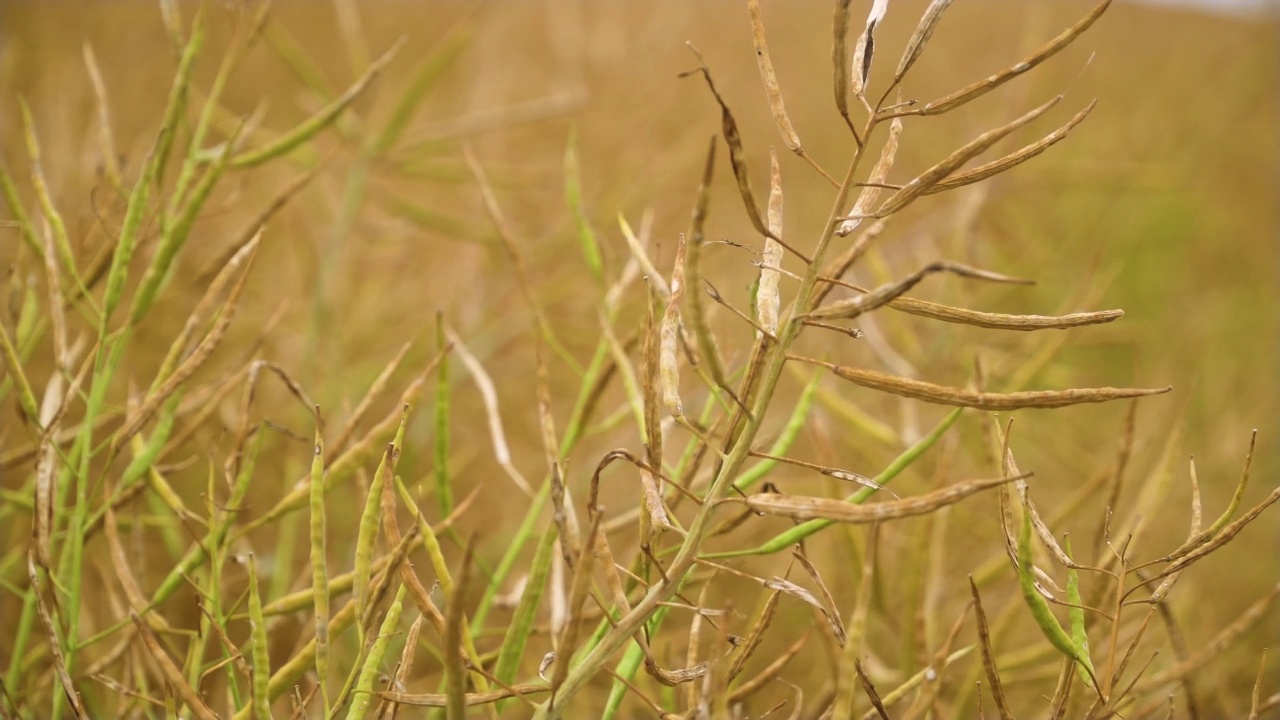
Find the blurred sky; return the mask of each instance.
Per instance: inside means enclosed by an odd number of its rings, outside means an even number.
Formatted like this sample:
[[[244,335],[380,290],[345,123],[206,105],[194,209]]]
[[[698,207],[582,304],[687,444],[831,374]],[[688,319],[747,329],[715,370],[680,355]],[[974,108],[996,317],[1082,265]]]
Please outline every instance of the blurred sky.
[[[1259,13],[1268,10],[1276,10],[1280,5],[1276,0],[1129,0],[1137,3],[1154,5],[1177,6],[1202,9],[1215,12],[1234,13]]]

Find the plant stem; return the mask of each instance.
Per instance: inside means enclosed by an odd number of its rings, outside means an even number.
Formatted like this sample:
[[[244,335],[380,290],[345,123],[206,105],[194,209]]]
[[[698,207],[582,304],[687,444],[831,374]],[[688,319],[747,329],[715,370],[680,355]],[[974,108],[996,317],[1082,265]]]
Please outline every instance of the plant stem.
[[[824,258],[837,224],[843,213],[856,172],[863,156],[864,143],[856,148],[798,293],[771,353],[747,423],[728,455],[691,524],[672,565],[666,571],[666,580],[654,584],[646,595],[571,669],[564,683],[554,693],[555,707],[550,707],[551,699],[538,706],[535,720],[552,720],[559,717],[561,709],[639,629],[659,604],[667,600],[677,591],[688,572],[692,569],[714,516],[718,501],[723,498],[746,460],[770,404],[787,359],[786,351],[798,335],[804,324],[797,318],[809,308]],[[872,117],[863,136],[867,136],[877,120]]]

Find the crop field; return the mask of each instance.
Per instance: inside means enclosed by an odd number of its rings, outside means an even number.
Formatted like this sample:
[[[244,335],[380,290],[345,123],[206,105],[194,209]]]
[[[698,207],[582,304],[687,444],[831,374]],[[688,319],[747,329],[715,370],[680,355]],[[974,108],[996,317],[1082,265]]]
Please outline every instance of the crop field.
[[[1280,25],[1269,19],[1106,0],[827,0],[361,2],[0,2],[0,719],[89,718],[1108,718],[1280,718],[1280,241]]]

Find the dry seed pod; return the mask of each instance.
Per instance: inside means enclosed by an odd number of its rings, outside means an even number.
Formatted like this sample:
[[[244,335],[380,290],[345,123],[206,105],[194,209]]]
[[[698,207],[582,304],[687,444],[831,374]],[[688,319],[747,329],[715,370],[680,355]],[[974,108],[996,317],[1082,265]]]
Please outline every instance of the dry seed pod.
[[[692,325],[698,353],[705,362],[714,381],[721,387],[729,387],[727,376],[715,337],[710,328],[706,307],[701,293],[697,288],[701,288],[701,258],[705,237],[704,228],[708,207],[710,186],[713,178],[716,149],[716,138],[712,136],[709,142],[707,154],[692,213],[687,243],[686,271],[687,283],[696,288],[690,295],[689,319]]]
[[[68,347],[66,317],[64,306],[64,298],[60,285],[60,269],[56,250],[50,232],[44,232],[44,242],[43,263],[48,291],[48,315],[52,332],[54,356],[60,372],[53,377],[61,378],[63,373],[69,373],[72,362],[72,354]],[[42,410],[40,424],[47,434],[52,425],[53,418],[45,418]],[[65,402],[60,412],[65,412]],[[34,284],[34,276],[29,283]]]
[[[847,641],[847,634],[840,618],[833,608],[829,608],[810,592],[802,587],[780,577],[775,577],[763,583],[765,587],[773,590],[780,591],[797,598],[818,609],[827,621],[839,645],[843,647]]]
[[[648,461],[652,467],[661,468],[664,456],[662,427],[659,370],[660,340],[659,336],[660,328],[655,316],[656,301],[650,285],[646,306],[646,315],[642,353],[642,373],[641,384],[644,434]]]
[[[141,408],[113,438],[113,445],[117,448],[139,431],[150,418],[158,411],[161,404],[181,387],[203,364],[210,357],[225,335],[235,315],[240,297],[259,246],[261,231],[236,255],[234,267],[237,271],[242,263],[244,267],[232,286],[225,301],[219,309],[215,324],[170,376],[151,393]]]
[[[664,403],[668,412],[679,421],[684,419],[683,407],[679,392],[679,372],[677,351],[679,340],[680,314],[679,305],[685,285],[686,239],[681,233],[678,243],[675,263],[670,282],[671,294],[663,316],[659,332],[659,377],[661,384]]]
[[[874,55],[875,47],[874,33],[877,27],[884,17],[887,11],[888,0],[875,0],[869,13],[864,33],[860,37],[855,48],[852,64],[852,89],[857,96],[864,97],[866,83],[868,79]]]
[[[574,564],[573,554],[577,552],[580,542],[576,528],[571,528],[566,509],[566,489],[558,465],[552,465],[550,475],[552,510],[552,520],[556,527],[559,540],[558,544],[565,568],[572,569]]]
[[[1167,560],[1177,560],[1213,539],[1230,521],[1239,507],[1249,480],[1251,467],[1256,446],[1257,430],[1255,429],[1252,434],[1242,473],[1228,506],[1220,516],[1205,530],[1199,530],[1200,519],[1195,519],[1193,523],[1195,529],[1187,541],[1167,556]],[[1203,512],[1199,507],[1198,486],[1193,457],[1192,473],[1195,503],[1193,519]]]
[[[956,263],[940,261],[932,263],[901,280],[886,284],[865,294],[820,307],[809,313],[808,317],[814,319],[852,319],[883,306],[903,295],[927,276],[939,272],[949,272],[964,277],[1005,283],[1028,284],[1026,281]]]
[[[860,682],[864,690],[868,696],[873,706],[873,709],[881,720],[889,720],[889,716],[884,704],[880,697],[878,692],[864,669],[860,661],[855,660],[854,666]]]
[[[863,563],[858,581],[858,591],[854,595],[854,606],[849,612],[849,635],[843,651],[836,658],[836,699],[835,708],[837,716],[848,717],[854,716],[855,684],[851,682],[851,676],[857,673],[849,666],[856,663],[863,652],[863,645],[867,636],[867,618],[872,602],[872,588],[876,581],[876,561],[879,554],[879,538],[882,526],[878,523],[871,526],[867,536],[867,545],[863,551]]]
[[[1098,100],[1094,100],[1065,124],[1038,141],[998,159],[947,178],[925,191],[925,194],[933,194],[975,183],[1006,171],[1041,154],[1050,147],[1064,139],[1070,131],[1087,117],[1096,106]]]
[[[1138,695],[1146,694],[1163,686],[1189,676],[1227,648],[1232,642],[1249,631],[1253,625],[1267,615],[1267,611],[1275,600],[1280,597],[1280,583],[1276,583],[1267,594],[1257,600],[1237,616],[1235,620],[1209,639],[1194,653],[1177,664],[1159,673],[1143,679],[1134,686],[1132,692]]]
[[[851,130],[855,130],[848,111],[848,96],[851,86],[849,75],[850,67],[848,52],[848,32],[850,21],[851,0],[837,0],[833,20],[833,44],[832,55],[835,102],[838,110]]]
[[[788,149],[807,162],[834,186],[840,184],[823,169],[800,145],[800,137],[787,114],[786,104],[782,100],[782,88],[778,83],[778,76],[773,71],[773,61],[769,56],[769,45],[764,39],[764,19],[760,10],[760,0],[747,0],[746,11],[751,21],[751,41],[755,46],[755,63],[760,67],[760,82],[764,83],[764,94],[769,102],[769,110],[773,115],[773,121],[778,127],[778,132]]]
[[[702,631],[703,619],[713,613],[706,610],[708,592],[713,584],[709,581],[704,583],[696,604],[698,611],[693,613],[688,636],[686,659],[686,665],[692,667],[698,664],[698,655],[701,645],[700,638]],[[701,689],[698,684],[690,684],[685,689],[685,701],[687,707],[697,707],[701,701],[700,694]],[[712,578],[716,577],[713,572]]]
[[[785,457],[773,454],[755,451],[749,451],[753,457],[759,457],[774,463],[781,462],[815,471],[832,478],[848,482],[852,482],[873,490],[891,492],[872,479],[858,473],[838,468],[824,466],[792,458]]]
[[[1032,476],[1028,473],[1017,476],[960,482],[923,495],[896,501],[863,505],[858,505],[831,498],[774,494],[760,494],[748,497],[745,502],[752,510],[769,515],[781,515],[804,521],[818,519],[855,524],[864,524],[928,514],[978,492]]]
[[[1011,133],[1034,120],[1054,106],[1062,99],[1060,95],[1005,125],[982,134],[918,176],[891,196],[875,213],[875,217],[885,217],[902,209],[971,159],[986,150]]]
[[[926,9],[915,31],[905,47],[903,55],[895,72],[893,84],[899,83],[924,50],[944,12],[953,0],[932,0]]]
[[[486,692],[465,693],[462,697],[465,707],[485,705],[505,699],[549,692],[550,688],[544,685],[527,684],[529,685],[514,685],[503,689]],[[419,694],[385,691],[380,691],[377,696],[387,701],[401,705],[444,708],[448,706],[449,696],[445,694]],[[547,653],[551,658],[554,653]]]
[[[56,457],[54,444],[49,436],[45,436],[40,443],[40,449],[37,454],[35,492],[34,523],[33,532],[35,557],[40,566],[48,570],[51,566],[51,535],[50,531],[53,521],[53,490],[54,470]]]
[[[753,677],[737,685],[730,691],[729,702],[736,702],[753,695],[769,683],[776,679],[789,685],[786,680],[778,677],[788,664],[807,644],[809,637],[809,631],[805,630],[795,641],[772,660],[766,667]],[[794,707],[799,708],[803,707],[803,694],[798,687],[792,686],[797,695]]]
[[[557,650],[567,658],[571,657],[579,642],[585,602],[590,593],[593,577],[594,564],[596,559],[592,549],[595,544],[595,536],[600,530],[600,515],[593,517],[593,522],[575,567],[568,600],[569,620],[561,630]],[[551,683],[552,693],[564,683],[569,671],[569,662],[556,663]]]
[[[130,617],[143,641],[143,646],[150,655],[166,681],[177,697],[190,708],[194,716],[202,720],[218,720],[219,716],[210,709],[201,697],[186,680],[181,670],[175,665],[165,649],[148,625],[134,612],[130,611]],[[79,704],[79,694],[70,686],[69,677],[62,680],[77,717],[86,718],[90,717]],[[60,675],[66,675],[65,666],[60,663],[61,669]]]
[[[830,625],[843,646],[848,643],[849,633],[840,620],[839,611],[834,598],[827,585],[823,580],[817,569],[803,551],[799,544],[793,552],[793,557],[799,563],[816,587],[827,616],[835,619]]]
[[[558,462],[557,434],[552,409],[552,396],[548,369],[545,356],[545,340],[539,336],[535,345],[537,410],[539,419],[539,425],[545,460],[549,468],[556,466]]]
[[[640,467],[643,502],[645,509],[647,520],[644,524],[646,537],[642,540],[647,544],[651,542],[656,533],[669,531],[672,526],[668,517],[657,482],[651,472]]]
[[[757,206],[751,186],[745,151],[738,125],[727,103],[719,92],[711,76],[709,68],[702,61],[700,54],[690,45],[690,49],[698,56],[700,65],[697,70],[681,73],[682,78],[694,73],[701,73],[716,101],[721,108],[722,132],[730,152],[730,160],[740,195],[752,225],[762,236],[773,239],[806,262],[810,262],[809,258],[785,242],[767,228]]]
[[[841,255],[830,262],[822,274],[822,278],[832,280],[840,278],[862,258],[870,247],[883,233],[886,226],[886,221],[881,219],[874,222],[860,233],[853,243]],[[825,282],[814,291],[811,307],[818,307],[836,284],[829,282]]]
[[[779,600],[781,596],[781,590],[774,590],[767,598],[745,642],[734,657],[727,674],[731,682],[742,672],[746,662],[758,648],[763,637],[775,616]],[[695,616],[700,619],[702,615]]]
[[[982,605],[977,585],[971,575],[969,581],[977,621],[979,644],[982,654],[983,665],[990,684],[990,689],[994,697],[1001,720],[1012,720],[1014,716],[1009,709],[1003,691],[991,643],[990,633],[985,612]]]
[[[656,660],[650,656],[646,656],[644,662],[646,672],[659,683],[667,687],[675,687],[682,684],[689,683],[706,675],[710,667],[710,663],[705,661],[686,669],[667,670],[659,666]]]
[[[989,410],[1011,410],[1023,408],[1053,408],[1085,403],[1093,403],[1162,394],[1172,391],[1172,385],[1161,388],[1083,388],[1054,391],[1028,391],[1009,393],[978,392],[924,382],[864,369],[836,365],[812,359],[795,357],[803,361],[826,366],[841,377],[864,387],[938,404]]]
[[[1050,609],[1049,602],[1052,598],[1046,599],[1043,588],[1037,583],[1031,548],[1032,524],[1029,510],[1023,514],[1023,523],[1019,534],[1017,555],[1018,559],[1017,570],[1020,590],[1033,619],[1047,640],[1064,655],[1084,666],[1085,658],[1073,639],[1063,628]]]
[[[781,135],[788,149],[799,155],[804,155],[799,137],[787,114],[780,88],[769,53],[764,31],[762,15],[759,0],[748,0],[748,12],[751,24],[753,42],[756,52],[756,58],[770,108]]]
[[[1242,530],[1262,513],[1267,508],[1280,500],[1280,487],[1278,487],[1256,505],[1238,519],[1222,528],[1212,539],[1176,560],[1156,577],[1160,578],[1168,576],[1187,567],[1231,541]]]
[[[104,174],[113,187],[119,189],[123,188],[119,159],[112,130],[109,105],[106,88],[92,46],[86,41],[82,48],[82,54],[96,99],[97,115],[102,166]]]
[[[899,138],[904,125],[900,118],[895,118],[890,125],[889,134],[880,156],[850,213],[854,217],[841,223],[836,230],[836,235],[844,237],[852,233],[862,222],[861,216],[868,214],[880,196],[882,189],[881,185],[885,183],[889,172],[894,163],[899,145]]]
[[[1103,0],[1081,20],[1060,34],[1044,46],[1021,61],[938,100],[928,103],[920,108],[903,112],[902,115],[933,115],[945,113],[991,91],[1013,78],[1025,73],[1066,47],[1093,24],[1109,6],[1112,0]]]
[[[860,474],[838,469],[828,469],[823,471],[824,474],[835,479],[854,483],[873,490],[886,492],[897,497],[894,493],[872,479]]]
[[[511,480],[526,494],[532,496],[533,492],[527,481],[512,462],[499,407],[496,389],[491,377],[480,362],[469,350],[452,328],[446,326],[446,335],[471,376],[482,397],[486,412],[495,458]]]
[[[633,258],[644,272],[644,278],[653,285],[661,297],[668,297],[671,291],[665,279],[652,262],[644,249],[641,238],[637,236],[621,212],[618,216],[619,226]]]
[[[454,588],[446,600],[443,655],[444,683],[447,699],[448,717],[465,718],[467,679],[466,667],[467,661],[463,640],[466,620],[464,610],[464,594],[471,573],[472,557],[474,550],[474,539],[470,539],[467,543]],[[398,589],[397,600],[393,607],[398,617],[404,589],[403,585]],[[392,614],[389,610],[387,617],[389,621]]]
[[[1109,323],[1124,317],[1124,311],[1120,309],[1074,313],[1058,316],[1025,315],[990,313],[949,306],[903,296],[888,302],[889,307],[904,313],[951,323],[969,325],[983,328],[1020,331],[1033,331],[1045,329],[1063,329]]]
[[[766,238],[757,295],[757,315],[759,323],[764,330],[771,334],[776,335],[778,327],[778,314],[780,306],[779,273],[777,269],[781,264],[783,249],[777,242],[770,238]],[[780,169],[776,153],[771,149],[770,153],[771,165],[771,189],[767,212],[770,231],[779,237],[782,233],[783,215],[783,195],[781,185]]]

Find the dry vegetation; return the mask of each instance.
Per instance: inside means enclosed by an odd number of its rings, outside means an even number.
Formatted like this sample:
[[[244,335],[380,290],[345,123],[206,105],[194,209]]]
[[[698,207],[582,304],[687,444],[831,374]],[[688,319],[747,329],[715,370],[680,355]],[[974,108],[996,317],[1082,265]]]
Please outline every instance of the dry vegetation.
[[[1280,688],[1264,648],[1278,636],[1274,428],[1249,429],[1274,416],[1275,304],[1266,297],[1271,177],[1255,183],[1276,153],[1274,88],[1256,77],[1260,31],[1246,23],[1177,20],[1102,3],[963,4],[835,1],[820,8],[753,1],[702,8],[554,3],[418,10],[337,0],[323,10],[258,3],[162,3],[159,8],[4,8],[0,63],[7,298],[0,324],[0,528],[1,717],[520,717],[809,718],[1278,716]],[[1221,62],[1143,69],[1151,30],[1219,49]],[[1194,86],[1213,112],[1160,117]]]

